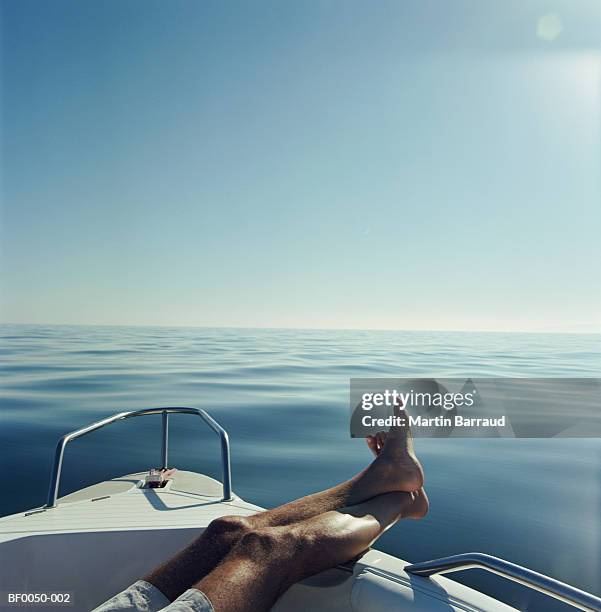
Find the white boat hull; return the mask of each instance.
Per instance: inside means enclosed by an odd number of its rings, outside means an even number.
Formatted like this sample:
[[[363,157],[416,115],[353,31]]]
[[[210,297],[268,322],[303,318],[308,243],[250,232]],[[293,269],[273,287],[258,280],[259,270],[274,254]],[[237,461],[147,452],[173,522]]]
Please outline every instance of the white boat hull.
[[[33,510],[0,519],[0,592],[72,592],[73,604],[69,610],[89,611],[145,574],[195,538],[215,518],[225,515],[251,515],[263,509],[234,496],[228,503],[221,500],[222,485],[211,477],[179,470],[164,489],[140,488],[144,474],[131,474],[86,488],[60,499],[55,508]],[[508,612],[513,609],[483,594],[444,577],[424,578],[403,572],[407,562],[372,549],[351,566],[332,569],[296,585],[283,595],[273,609],[280,612],[321,611],[382,612],[392,610],[423,611],[480,610]]]

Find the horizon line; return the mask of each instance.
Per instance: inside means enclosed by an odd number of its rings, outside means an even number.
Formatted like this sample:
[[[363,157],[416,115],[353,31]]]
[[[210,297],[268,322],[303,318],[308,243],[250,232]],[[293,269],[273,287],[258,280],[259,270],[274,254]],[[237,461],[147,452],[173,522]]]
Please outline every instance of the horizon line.
[[[354,331],[379,332],[433,332],[456,333],[506,333],[555,334],[568,334],[597,335],[601,334],[601,329],[593,330],[576,330],[572,331],[559,329],[473,329],[447,328],[381,328],[339,327],[306,327],[272,326],[228,325],[173,324],[131,323],[53,323],[0,321],[0,325],[54,327],[122,327],[200,329],[272,330],[309,331],[343,331],[350,332]]]

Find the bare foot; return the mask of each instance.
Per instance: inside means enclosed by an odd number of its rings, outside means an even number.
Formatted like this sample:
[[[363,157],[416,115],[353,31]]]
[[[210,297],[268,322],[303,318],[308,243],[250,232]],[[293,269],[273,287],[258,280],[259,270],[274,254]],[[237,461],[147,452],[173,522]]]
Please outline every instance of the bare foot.
[[[404,424],[390,428],[389,432],[379,432],[373,436],[367,436],[366,441],[368,446],[376,458],[368,469],[372,474],[378,485],[382,486],[382,491],[401,491],[410,492],[419,491],[423,486],[424,478],[422,466],[415,455],[413,448],[413,441],[407,419],[404,419]],[[400,410],[394,410],[401,417],[405,416],[404,412]]]

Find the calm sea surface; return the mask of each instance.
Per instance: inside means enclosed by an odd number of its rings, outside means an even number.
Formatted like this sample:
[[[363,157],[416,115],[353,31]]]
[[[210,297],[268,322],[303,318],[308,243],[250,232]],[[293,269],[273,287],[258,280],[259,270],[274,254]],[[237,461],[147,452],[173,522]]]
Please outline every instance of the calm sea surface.
[[[154,406],[185,405],[205,408],[231,433],[234,490],[246,500],[269,507],[345,480],[371,460],[363,441],[348,438],[348,389],[351,376],[506,377],[601,377],[601,337],[594,335],[266,330],[129,327],[6,326],[0,326],[1,384],[1,454],[4,477],[12,486],[0,496],[0,514],[4,515],[44,504],[54,444],[61,434],[118,411]],[[425,468],[432,513],[421,522],[404,521],[382,536],[377,547],[413,562],[467,551],[482,551],[509,559],[601,595],[601,440],[457,439],[419,439],[416,446]],[[122,422],[76,442],[67,451],[62,493],[120,474],[146,469],[159,463],[161,419],[151,417]],[[219,477],[218,441],[193,417],[182,415],[171,418],[171,463],[180,468],[201,471]],[[552,611],[568,608],[479,571],[454,574],[457,579],[479,587],[521,609]]]

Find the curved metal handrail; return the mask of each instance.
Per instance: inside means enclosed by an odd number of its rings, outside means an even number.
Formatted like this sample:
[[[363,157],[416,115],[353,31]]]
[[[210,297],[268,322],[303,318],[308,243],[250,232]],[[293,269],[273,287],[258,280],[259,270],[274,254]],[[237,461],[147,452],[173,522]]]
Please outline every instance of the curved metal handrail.
[[[496,557],[482,553],[465,553],[414,564],[404,567],[405,571],[411,574],[427,577],[438,574],[475,568],[486,570],[555,598],[582,610],[597,612],[601,611],[601,598],[524,567]]]
[[[164,408],[151,408],[119,413],[80,429],[71,432],[63,436],[57,444],[51,474],[49,490],[45,508],[54,508],[57,504],[65,447],[71,441],[81,437],[117,421],[129,418],[154,414],[162,414],[162,436],[161,459],[163,469],[168,467],[168,432],[169,414],[176,413],[197,415],[220,437],[222,461],[223,493],[223,501],[232,501],[231,474],[231,465],[229,439],[227,432],[204,410],[186,407],[166,407]]]

